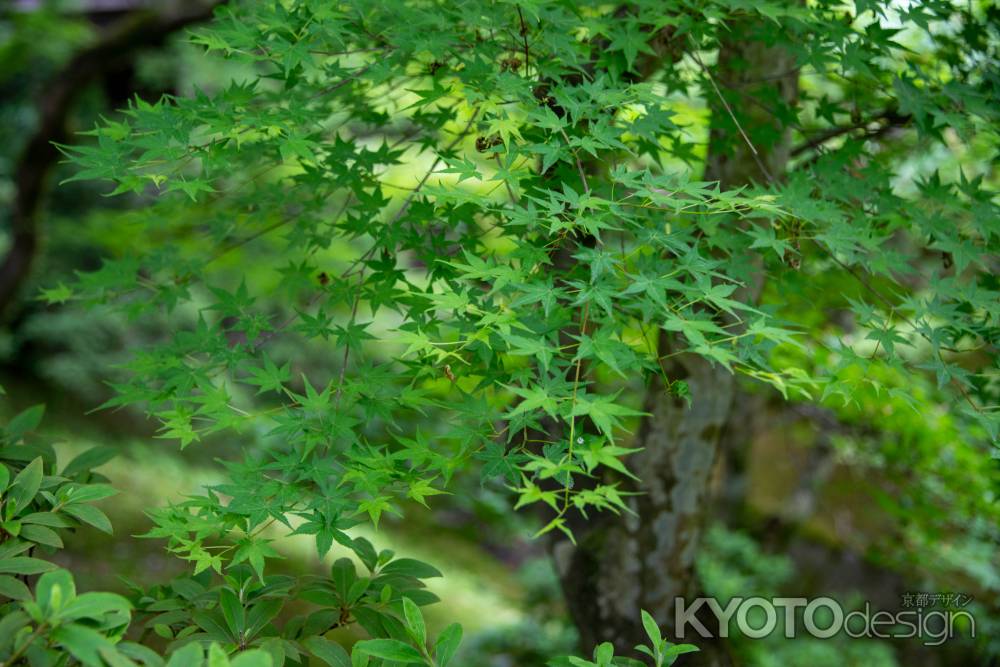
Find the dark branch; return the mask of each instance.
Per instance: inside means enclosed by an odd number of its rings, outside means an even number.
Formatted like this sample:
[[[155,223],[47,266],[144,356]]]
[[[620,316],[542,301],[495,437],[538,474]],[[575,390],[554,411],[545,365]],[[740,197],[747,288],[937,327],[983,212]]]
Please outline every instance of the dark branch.
[[[907,125],[913,118],[908,114],[904,114],[895,109],[888,109],[872,117],[844,126],[833,127],[822,131],[815,136],[793,148],[790,154],[793,158],[810,151],[816,150],[831,140],[860,129],[866,129],[864,137],[878,137],[891,129]],[[877,127],[870,127],[876,123]]]
[[[182,8],[166,13],[143,11],[128,15],[109,28],[96,43],[76,53],[44,88],[45,92],[38,106],[38,126],[19,159],[16,170],[15,191],[10,230],[11,244],[0,266],[0,314],[8,309],[28,276],[38,247],[38,212],[46,187],[48,176],[59,155],[53,144],[68,142],[66,122],[76,100],[89,84],[116,65],[125,57],[141,49],[162,44],[168,36],[190,25],[207,19],[221,2],[216,0],[202,2],[189,0],[180,4]]]

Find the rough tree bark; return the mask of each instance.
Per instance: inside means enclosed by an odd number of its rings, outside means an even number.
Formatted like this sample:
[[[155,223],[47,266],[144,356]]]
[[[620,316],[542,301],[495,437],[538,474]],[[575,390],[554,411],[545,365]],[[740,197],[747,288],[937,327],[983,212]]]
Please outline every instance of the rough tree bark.
[[[633,487],[642,494],[630,499],[635,516],[603,514],[574,527],[579,546],[563,541],[552,548],[570,612],[579,631],[585,651],[607,640],[625,654],[644,639],[638,611],[645,608],[669,631],[673,624],[675,600],[698,595],[694,564],[709,502],[710,479],[718,451],[719,436],[729,414],[734,388],[732,373],[697,356],[684,354],[668,358],[663,367],[668,378],[687,382],[693,403],[670,396],[659,377],[653,377],[645,398],[645,417],[635,443],[643,449],[628,464],[643,479]],[[719,51],[717,65],[705,70],[708,80],[705,93],[713,109],[705,180],[719,181],[724,189],[781,178],[791,151],[791,131],[776,115],[774,103],[791,107],[797,98],[798,75],[792,55],[774,44],[774,28],[759,20],[731,24]],[[689,658],[686,664],[729,664],[724,647],[711,647],[698,640],[704,651]],[[664,333],[658,342],[662,356],[676,344]],[[761,284],[747,285],[745,298],[755,298]],[[771,104],[748,101],[763,98]]]

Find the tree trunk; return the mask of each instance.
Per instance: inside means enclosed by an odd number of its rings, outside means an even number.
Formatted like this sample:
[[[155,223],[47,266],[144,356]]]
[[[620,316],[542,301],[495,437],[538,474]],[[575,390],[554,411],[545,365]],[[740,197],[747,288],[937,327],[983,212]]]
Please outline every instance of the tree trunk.
[[[690,389],[691,405],[668,394],[659,376],[654,376],[646,394],[645,411],[650,413],[639,430],[637,446],[644,448],[629,460],[630,468],[643,479],[632,487],[641,494],[629,499],[635,515],[614,516],[608,512],[573,527],[579,546],[562,541],[552,549],[570,611],[586,651],[606,640],[614,643],[621,654],[632,655],[632,648],[646,638],[640,623],[640,608],[650,612],[670,637],[673,631],[675,600],[696,597],[699,589],[693,570],[709,501],[710,482],[717,457],[719,436],[729,414],[735,382],[731,372],[698,356],[684,354],[668,358],[663,367],[670,380],[684,380]],[[719,181],[724,189],[780,178],[789,157],[791,133],[787,119],[797,96],[797,73],[792,55],[776,45],[776,27],[761,20],[731,23],[721,45],[717,64],[706,75],[705,94],[713,110],[705,179]],[[685,664],[733,664],[724,647],[690,635],[686,639],[699,645],[703,652],[686,657]],[[761,270],[752,271],[743,298],[754,299],[759,291]],[[679,344],[664,332],[658,341],[661,357]]]

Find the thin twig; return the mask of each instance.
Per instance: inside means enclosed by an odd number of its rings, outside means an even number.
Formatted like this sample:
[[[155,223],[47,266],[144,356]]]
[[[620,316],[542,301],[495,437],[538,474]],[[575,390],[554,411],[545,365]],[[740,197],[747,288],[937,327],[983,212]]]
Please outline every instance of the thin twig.
[[[312,100],[324,96],[350,83],[366,73],[376,63],[372,62],[365,66],[356,70],[350,75],[331,85],[318,91],[309,98]]]
[[[424,175],[413,190],[404,201],[402,206],[389,223],[391,225],[399,221],[405,213],[416,196],[429,179],[442,160],[441,154],[438,154],[430,168]],[[451,150],[466,137],[477,117],[480,109],[477,106],[473,111],[467,123],[461,132],[444,148],[442,152],[447,152]]]
[[[505,178],[502,179],[505,186],[510,199],[511,203],[515,205],[519,202],[509,182]],[[494,154],[495,161],[496,161],[499,167],[502,171],[503,167],[498,154]]]
[[[527,36],[528,30],[520,6],[517,6],[517,11],[520,23],[520,32],[523,40],[524,56],[525,60],[524,64],[525,70],[525,75],[527,78],[529,71],[529,48]]]
[[[572,461],[574,448],[575,428],[575,410],[576,406],[582,366],[583,357],[582,356],[577,359],[575,370],[571,403],[569,440],[568,447],[567,456],[569,464],[572,465]],[[586,335],[586,329],[588,320],[590,303],[586,302],[581,319],[581,326],[580,330],[581,338],[581,342],[578,346],[582,343],[582,337]],[[568,482],[564,489],[564,505],[568,508],[570,488]],[[579,348],[577,351],[579,355]]]
[[[758,152],[722,93],[711,74],[702,61],[696,50],[692,50],[690,54],[705,75],[728,114],[733,121],[742,137],[749,148],[755,162],[768,181],[774,183],[775,179],[760,158]]]
[[[344,353],[342,359],[342,366],[339,373],[338,384],[335,396],[334,407],[335,412],[339,410],[345,381],[347,366],[349,359],[350,345],[345,344]],[[354,296],[349,326],[354,324],[357,315],[362,289],[364,270],[363,268],[358,274],[358,285]]]
[[[591,191],[585,170],[576,150],[570,144],[570,139],[564,130],[560,128],[560,133],[573,154],[578,173],[584,188],[585,192],[589,195]]]

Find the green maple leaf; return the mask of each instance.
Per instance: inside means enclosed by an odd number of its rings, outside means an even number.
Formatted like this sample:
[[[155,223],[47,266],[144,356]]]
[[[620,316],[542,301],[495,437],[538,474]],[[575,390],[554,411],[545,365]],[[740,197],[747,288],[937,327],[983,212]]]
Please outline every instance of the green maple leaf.
[[[621,391],[614,395],[608,396],[592,396],[588,395],[578,396],[576,404],[571,412],[571,416],[588,416],[609,441],[614,443],[614,432],[622,428],[622,418],[637,417],[647,414],[616,403],[614,403]]]

